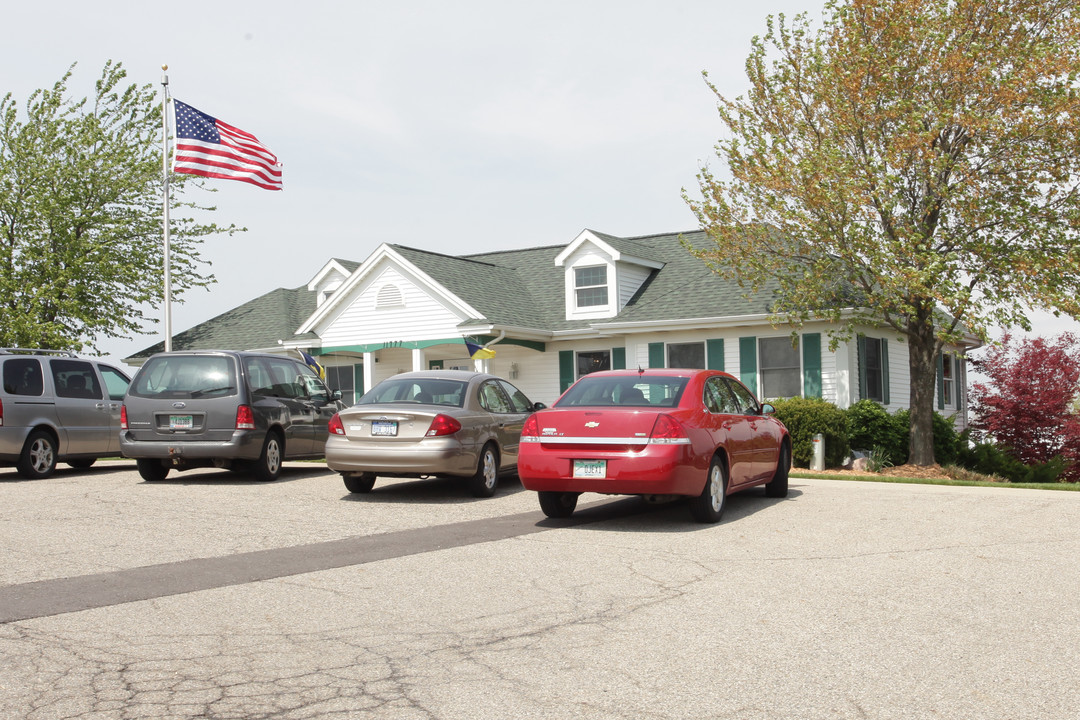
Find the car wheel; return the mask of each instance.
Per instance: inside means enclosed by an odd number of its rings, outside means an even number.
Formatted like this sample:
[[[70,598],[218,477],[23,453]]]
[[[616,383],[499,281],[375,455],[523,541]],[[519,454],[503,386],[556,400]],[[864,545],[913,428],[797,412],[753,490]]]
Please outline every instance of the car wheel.
[[[137,468],[140,475],[146,482],[157,482],[165,479],[170,472],[170,468],[162,462],[158,460],[148,459],[137,459]]]
[[[571,516],[575,509],[580,493],[566,492],[540,491],[538,494],[541,508],[545,515],[550,518],[567,518]]]
[[[49,433],[38,430],[31,433],[25,443],[19,459],[16,465],[18,473],[23,477],[29,479],[41,479],[49,477],[55,471],[56,461],[56,450],[55,441]]]
[[[776,471],[771,481],[765,485],[765,489],[767,497],[774,498],[782,498],[787,496],[788,492],[788,483],[790,464],[790,451],[788,446],[785,442],[781,447]]]
[[[92,458],[90,459],[83,459],[71,460],[66,463],[71,467],[77,469],[87,469],[94,465],[97,460]]]
[[[476,473],[469,481],[469,489],[474,497],[491,497],[495,492],[498,481],[498,455],[494,445],[488,442],[481,452]]]
[[[696,521],[703,523],[714,523],[720,520],[726,503],[727,475],[723,461],[717,456],[713,458],[702,494],[691,500],[690,505],[691,514]]]
[[[376,477],[374,473],[350,474],[342,473],[342,478],[347,489],[352,493],[369,493],[372,489],[376,481]]]
[[[253,474],[258,481],[269,482],[276,480],[279,476],[282,468],[283,446],[279,435],[275,432],[268,432],[264,441],[259,459],[254,465]]]

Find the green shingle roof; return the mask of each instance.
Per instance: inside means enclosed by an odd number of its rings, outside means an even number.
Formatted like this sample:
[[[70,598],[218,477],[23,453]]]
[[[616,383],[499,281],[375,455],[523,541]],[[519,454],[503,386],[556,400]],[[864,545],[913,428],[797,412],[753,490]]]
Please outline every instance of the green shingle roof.
[[[482,317],[469,320],[547,331],[582,329],[598,323],[674,321],[711,317],[732,317],[765,313],[771,293],[765,291],[749,302],[736,281],[718,277],[681,245],[681,238],[696,247],[706,247],[709,241],[704,232],[695,231],[622,238],[591,231],[597,237],[625,254],[662,263],[617,316],[598,320],[567,320],[565,316],[565,268],[555,266],[555,259],[567,246],[561,245],[454,256],[394,244],[389,247],[476,310]],[[250,349],[276,346],[278,340],[317,339],[314,334],[299,336],[293,334],[316,309],[316,294],[303,286],[292,289],[278,288],[173,337],[174,349]],[[164,349],[161,342],[130,357],[139,360]],[[362,264],[352,261],[334,259],[351,272]]]
[[[623,238],[590,231],[600,239],[626,254],[663,263],[616,317],[599,320],[565,320],[565,268],[555,266],[555,259],[566,246],[554,246],[468,255],[454,257],[398,246],[393,248],[482,313],[485,319],[497,325],[511,325],[551,331],[583,328],[599,322],[642,322],[758,314],[767,312],[768,293],[748,302],[737,282],[718,277],[681,245],[680,238],[697,247],[707,247],[708,237],[701,231]]]
[[[172,345],[174,350],[209,349],[244,350],[273,347],[281,340],[296,340],[295,330],[317,309],[315,293],[308,291],[306,285],[291,289],[279,288],[243,304],[181,333],[174,335]],[[130,356],[124,361],[144,359],[165,349],[163,341]],[[353,269],[359,264],[350,262],[349,266]]]

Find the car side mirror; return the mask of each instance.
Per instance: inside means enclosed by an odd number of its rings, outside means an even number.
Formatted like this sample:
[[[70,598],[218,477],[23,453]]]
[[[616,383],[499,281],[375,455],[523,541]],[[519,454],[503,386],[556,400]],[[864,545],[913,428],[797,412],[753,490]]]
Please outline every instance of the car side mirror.
[[[330,396],[332,401],[337,401],[342,398],[342,394],[341,390],[336,389],[332,391]]]
[[[534,402],[531,408],[533,412],[544,409],[548,406],[541,402]]]
[[[764,403],[761,407],[761,415],[774,415],[776,411],[774,407],[768,403]]]

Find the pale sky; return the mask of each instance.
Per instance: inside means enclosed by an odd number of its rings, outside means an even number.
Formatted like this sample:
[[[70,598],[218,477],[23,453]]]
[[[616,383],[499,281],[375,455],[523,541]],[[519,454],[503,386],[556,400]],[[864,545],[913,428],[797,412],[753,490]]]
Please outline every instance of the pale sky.
[[[767,15],[805,13],[819,19],[823,0],[602,1],[325,2],[238,1],[188,5],[100,0],[94,3],[45,1],[5,6],[0,65],[6,69],[0,93],[12,92],[21,105],[32,90],[53,85],[73,61],[79,65],[68,87],[75,98],[88,95],[106,59],[122,62],[132,83],[159,85],[166,63],[172,96],[257,136],[283,161],[284,192],[270,192],[236,181],[210,180],[216,194],[189,192],[187,198],[218,206],[210,220],[248,227],[248,233],[207,238],[200,251],[219,281],[208,290],[193,290],[173,310],[173,331],[180,332],[275,288],[303,286],[332,256],[361,262],[383,241],[451,255],[569,243],[584,227],[623,237],[695,229],[696,221],[680,196],[683,188],[696,192],[696,172],[709,159],[722,129],[702,71],[730,97],[747,90],[744,65],[753,35],[765,33]],[[124,341],[101,341],[100,350],[117,360],[163,339],[160,323],[147,334]],[[1076,324],[1053,323],[1040,316],[1035,331],[1046,335]]]

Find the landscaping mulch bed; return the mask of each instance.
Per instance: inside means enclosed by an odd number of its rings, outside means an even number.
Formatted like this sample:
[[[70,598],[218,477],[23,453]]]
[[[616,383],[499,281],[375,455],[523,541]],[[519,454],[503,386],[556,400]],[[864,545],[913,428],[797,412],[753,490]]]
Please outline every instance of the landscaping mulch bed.
[[[944,479],[949,477],[939,464],[927,466],[904,465],[886,468],[882,472],[877,474],[884,476],[903,478],[932,479]],[[839,477],[850,476],[866,476],[875,474],[868,471],[858,471],[846,469],[828,469],[823,471],[813,471],[815,475],[835,475]],[[804,467],[799,469],[805,471]]]

